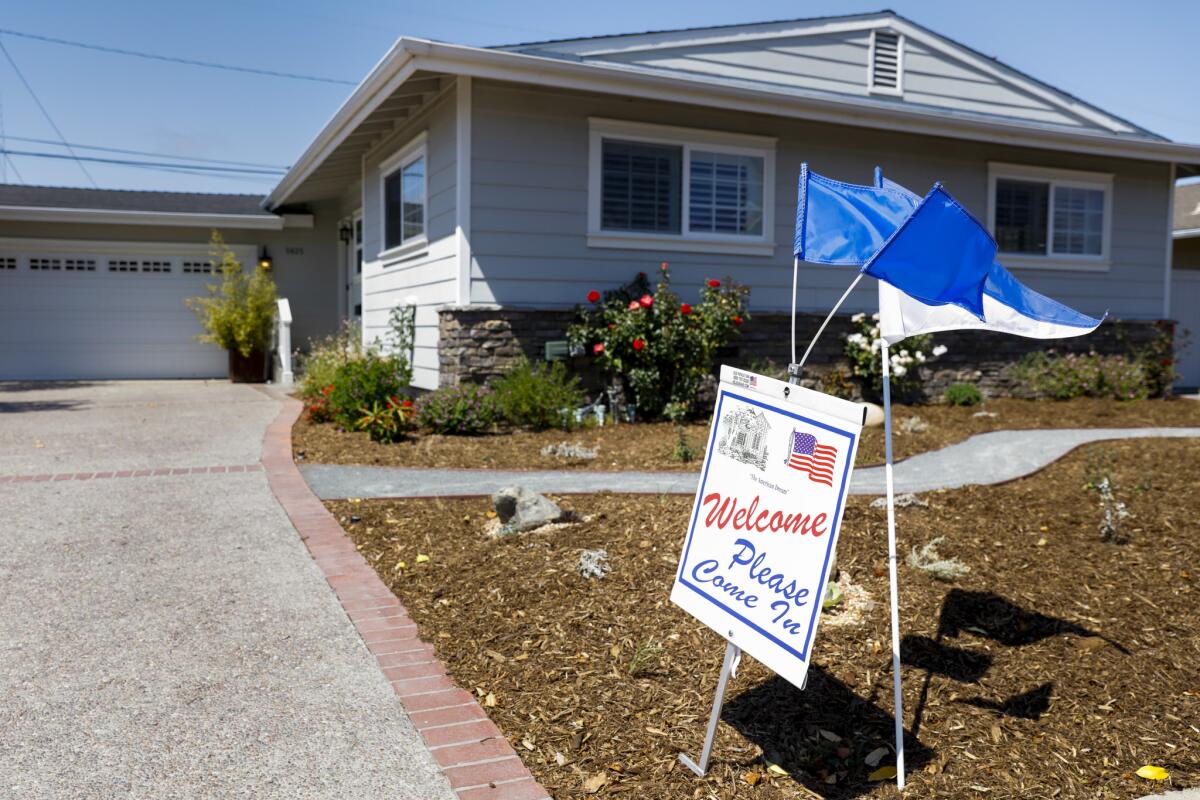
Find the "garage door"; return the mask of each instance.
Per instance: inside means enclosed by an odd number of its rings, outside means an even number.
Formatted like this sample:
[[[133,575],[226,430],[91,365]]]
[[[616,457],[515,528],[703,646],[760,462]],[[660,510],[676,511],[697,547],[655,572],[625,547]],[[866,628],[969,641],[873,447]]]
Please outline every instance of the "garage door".
[[[203,245],[62,241],[0,240],[0,379],[204,378],[226,376],[226,354],[214,346],[198,343],[194,337],[202,329],[183,300],[203,293],[205,284],[213,279],[209,253]],[[242,264],[253,264],[253,247],[235,247]]]

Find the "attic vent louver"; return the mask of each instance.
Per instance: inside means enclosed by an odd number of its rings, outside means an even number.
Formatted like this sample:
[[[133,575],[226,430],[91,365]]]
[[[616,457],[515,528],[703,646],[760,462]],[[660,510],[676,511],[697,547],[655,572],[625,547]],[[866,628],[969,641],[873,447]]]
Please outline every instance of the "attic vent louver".
[[[873,91],[900,93],[902,89],[902,59],[903,37],[899,34],[891,31],[875,30],[872,35],[871,50],[871,70],[869,88]]]

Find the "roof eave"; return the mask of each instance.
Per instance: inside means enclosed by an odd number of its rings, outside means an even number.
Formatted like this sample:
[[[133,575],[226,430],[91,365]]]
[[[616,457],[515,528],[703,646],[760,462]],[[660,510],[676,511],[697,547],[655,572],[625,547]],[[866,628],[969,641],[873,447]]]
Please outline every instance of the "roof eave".
[[[269,230],[282,230],[285,226],[285,218],[277,215],[188,212],[167,212],[36,206],[0,206],[0,221],[46,222],[57,223],[89,223],[214,228]]]
[[[541,56],[402,38],[351,95],[262,205],[268,209],[277,208],[371,111],[415,72],[421,70],[595,92],[623,94],[670,102],[711,106],[746,112],[920,134],[1171,163],[1200,164],[1200,146],[1125,135],[1055,129],[1012,121],[976,119],[914,109],[880,105],[849,98],[823,98],[724,84],[673,75],[655,74],[618,66],[576,62]]]

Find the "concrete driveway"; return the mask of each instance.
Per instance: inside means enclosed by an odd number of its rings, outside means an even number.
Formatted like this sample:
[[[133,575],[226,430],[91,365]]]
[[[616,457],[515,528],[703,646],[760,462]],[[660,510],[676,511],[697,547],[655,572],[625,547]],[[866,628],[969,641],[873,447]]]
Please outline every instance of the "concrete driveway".
[[[0,780],[0,796],[19,798],[450,798],[454,795],[270,490],[259,462],[264,431],[281,404],[253,388],[217,382],[130,382],[93,384],[0,384]]]

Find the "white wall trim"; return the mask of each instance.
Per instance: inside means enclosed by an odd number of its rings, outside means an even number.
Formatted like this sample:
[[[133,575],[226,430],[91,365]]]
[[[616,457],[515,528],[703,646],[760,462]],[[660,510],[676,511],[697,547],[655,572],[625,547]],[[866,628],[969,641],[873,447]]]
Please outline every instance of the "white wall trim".
[[[995,238],[995,198],[998,179],[1032,180],[1049,183],[1047,231],[1047,249],[1044,255],[998,251],[998,257],[1006,266],[1039,269],[1103,272],[1111,267],[1112,229],[1114,202],[1113,174],[1049,168],[999,162],[988,162],[986,226],[990,234]],[[1054,222],[1054,191],[1057,186],[1088,188],[1102,190],[1104,195],[1103,228],[1101,235],[1101,253],[1097,255],[1073,255],[1053,252]]]
[[[1175,189],[1177,170],[1176,164],[1171,164],[1169,169],[1168,192],[1168,206],[1166,216],[1166,238],[1164,276],[1163,311],[1161,319],[1171,319],[1171,306],[1173,259],[1173,241],[1175,233],[1173,229],[1175,204]]]
[[[461,76],[457,79],[456,100],[456,185],[455,189],[457,256],[456,297],[459,305],[469,305],[471,295],[472,253],[470,240],[471,236],[472,174],[472,77]]]
[[[659,249],[679,251],[709,251],[766,256],[774,255],[775,157],[776,138],[591,117],[589,121],[587,240],[589,246],[628,249]],[[680,234],[604,230],[601,224],[602,145],[606,138],[680,146],[683,150],[680,207]],[[688,167],[691,151],[701,149],[763,158],[763,231],[761,235],[716,234],[690,231],[689,222],[690,186]]]
[[[1192,228],[1188,229],[1177,229],[1172,232],[1172,239],[1184,239],[1200,237],[1200,228]]]
[[[0,220],[33,222],[122,224],[131,225],[214,228],[259,230],[281,230],[285,227],[304,227],[298,218],[295,225],[286,224],[287,220],[282,216],[211,213],[133,211],[98,209],[21,206],[0,206]],[[311,215],[287,215],[294,218],[308,217],[308,228],[312,225]]]

